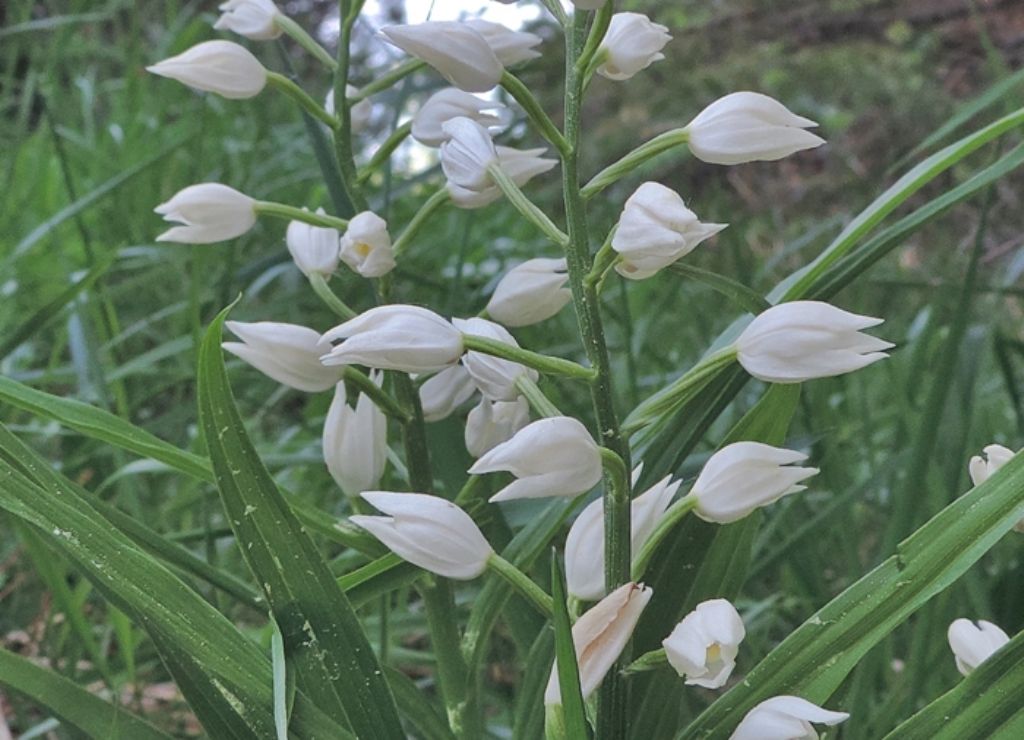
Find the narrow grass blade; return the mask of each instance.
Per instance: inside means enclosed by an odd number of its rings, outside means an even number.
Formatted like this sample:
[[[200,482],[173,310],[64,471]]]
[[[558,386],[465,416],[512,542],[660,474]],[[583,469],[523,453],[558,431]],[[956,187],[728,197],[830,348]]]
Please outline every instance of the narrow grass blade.
[[[680,261],[671,265],[668,269],[682,276],[701,282],[732,301],[745,311],[756,314],[761,312],[772,306],[765,298],[750,288],[726,276],[690,264],[684,261]]]
[[[324,560],[259,459],[236,408],[224,366],[220,341],[227,309],[212,322],[201,344],[198,377],[200,418],[204,428],[221,498],[244,558],[263,589],[292,660],[299,686],[325,711],[339,719],[345,718],[359,738],[401,738],[402,730],[392,693],[351,605],[331,575]]]
[[[580,683],[579,669],[573,637],[571,631],[572,627],[566,606],[566,592],[563,574],[559,566],[557,554],[553,552],[551,562],[552,597],[554,606],[553,619],[557,673],[562,702],[560,707],[565,738],[573,740],[585,740],[589,735],[585,709]]]
[[[285,650],[284,640],[281,631],[276,622],[272,620],[271,647],[271,659],[273,679],[274,720],[277,740],[288,740],[288,731],[295,690],[294,674],[289,668]]]

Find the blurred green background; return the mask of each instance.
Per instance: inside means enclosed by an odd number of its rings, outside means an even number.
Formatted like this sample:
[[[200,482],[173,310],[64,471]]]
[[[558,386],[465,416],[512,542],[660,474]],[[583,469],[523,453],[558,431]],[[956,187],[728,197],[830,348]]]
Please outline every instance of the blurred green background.
[[[336,323],[289,261],[282,222],[265,221],[237,241],[198,247],[154,243],[163,226],[152,209],[187,184],[218,180],[258,198],[338,212],[322,182],[306,126],[288,100],[269,91],[250,101],[227,101],[145,73],[144,66],[212,37],[215,2],[12,1],[0,7],[0,375],[104,407],[176,444],[198,450],[194,372],[198,336],[212,316],[242,292],[233,319],[289,321],[324,330]],[[917,147],[948,125],[970,131],[1023,104],[1024,5],[1014,0],[774,2],[767,0],[653,0],[620,3],[670,27],[675,38],[662,61],[625,84],[596,79],[587,95],[584,171],[591,174],[645,139],[686,122],[707,103],[731,90],[761,90],[818,122],[829,145],[776,163],[720,168],[675,155],[656,161],[643,175],[677,189],[703,220],[730,223],[729,230],[688,258],[697,266],[730,276],[761,293],[816,255],[851,218],[924,154]],[[968,487],[966,460],[990,442],[1024,445],[1024,331],[1021,326],[1022,175],[1017,171],[920,230],[833,300],[843,308],[887,319],[879,334],[898,344],[892,359],[846,378],[808,384],[789,446],[810,448],[821,473],[807,494],[768,511],[741,605],[749,624],[738,676],[821,605],[893,551],[895,544]],[[93,676],[53,594],[53,582],[65,582],[128,679],[124,699],[182,734],[195,731],[150,647],[58,560],[44,573],[47,550],[0,519],[0,643],[85,683]],[[955,683],[944,629],[955,616],[990,619],[1012,634],[1024,627],[1021,540],[1008,539],[870,655],[841,689],[845,704],[884,724],[851,723],[843,737],[870,738]],[[73,479],[229,568],[245,570],[229,543],[213,491],[2,405],[2,417]],[[623,412],[694,362],[742,309],[701,284],[667,273],[646,282],[612,285],[605,299]],[[478,313],[503,270],[522,259],[555,253],[506,203],[478,211],[444,210],[420,236],[396,272],[396,297],[458,316]],[[237,362],[230,367],[236,395],[267,462],[285,486],[335,514],[346,507],[322,465],[318,444],[329,397],[298,395]],[[393,224],[404,224],[442,179],[426,150],[406,147],[374,182],[374,207]],[[362,136],[365,157],[440,79],[422,73],[376,98],[373,123]],[[358,27],[355,80],[364,85],[400,57],[373,35],[376,25],[402,20],[402,2],[379,2],[374,19]],[[520,74],[558,121],[561,48],[543,15],[528,27],[548,39],[544,56]],[[270,68],[294,73],[314,98],[325,94],[330,78],[288,41],[249,45]],[[454,418],[430,428],[440,479],[457,488],[467,466],[460,422]],[[516,332],[530,349],[575,357],[580,353],[569,308],[552,321]],[[422,616],[414,611],[396,618],[388,641],[410,675],[422,675]],[[331,45],[332,3],[309,0],[281,6]],[[592,217],[598,228],[610,228],[640,175],[623,180],[593,202]],[[500,708],[519,669],[498,644],[488,678],[494,705]],[[532,181],[526,192],[557,221],[561,219],[557,173]],[[44,720],[45,714],[0,691],[0,705],[16,733]],[[986,149],[914,198],[918,205],[1000,155]],[[708,450],[762,390],[751,383],[705,437]],[[333,285],[354,307],[368,306],[366,286],[353,274],[340,273]],[[586,414],[587,402],[577,387],[545,385],[562,408]],[[514,146],[539,146],[539,138],[517,120],[501,138]],[[704,458],[698,453],[678,471],[691,478]],[[694,689],[686,700],[699,707],[707,698]]]

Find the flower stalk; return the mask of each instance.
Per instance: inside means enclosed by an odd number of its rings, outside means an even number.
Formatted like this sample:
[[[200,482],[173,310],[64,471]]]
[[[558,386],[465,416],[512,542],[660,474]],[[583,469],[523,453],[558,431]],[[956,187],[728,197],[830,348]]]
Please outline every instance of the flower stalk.
[[[324,47],[319,44],[309,33],[291,18],[280,12],[274,19],[274,25],[291,38],[309,53],[333,72],[337,69],[337,62]]]
[[[357,315],[355,311],[342,301],[330,288],[327,283],[327,278],[321,273],[314,272],[308,276],[309,282],[314,291],[324,304],[340,317],[346,320],[353,318]]]
[[[680,522],[697,506],[698,500],[692,496],[685,496],[670,506],[642,547],[634,560],[632,568],[632,575],[635,580],[641,579],[660,544],[676,525]]]
[[[490,556],[487,564],[489,569],[507,582],[514,588],[544,617],[550,617],[553,611],[552,597],[545,592],[524,573],[511,563],[495,553]]]
[[[256,201],[252,206],[257,215],[281,218],[291,221],[298,221],[315,226],[345,230],[348,226],[347,220],[325,214],[313,212],[285,204],[269,201]]]
[[[568,245],[569,237],[554,224],[547,215],[526,196],[515,182],[505,173],[500,164],[496,162],[487,167],[487,172],[516,209],[525,217],[534,224],[557,245],[564,248]]]
[[[267,84],[279,90],[291,98],[303,108],[306,112],[332,129],[339,127],[339,119],[329,113],[296,83],[285,75],[271,71],[267,71],[266,76]]]
[[[563,156],[568,154],[572,145],[555,125],[534,96],[522,81],[507,71],[502,74],[500,85],[519,103],[541,135],[559,151]]]
[[[520,363],[544,373],[569,377],[581,380],[592,381],[597,377],[595,371],[571,361],[534,352],[510,345],[500,341],[479,336],[466,334],[463,339],[464,348]]]

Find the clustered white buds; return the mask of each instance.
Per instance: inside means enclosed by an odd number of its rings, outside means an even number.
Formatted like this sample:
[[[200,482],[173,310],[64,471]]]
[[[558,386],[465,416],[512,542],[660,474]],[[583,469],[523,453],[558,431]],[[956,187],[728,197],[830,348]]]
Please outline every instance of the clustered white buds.
[[[365,129],[372,119],[373,111],[373,103],[368,99],[363,99],[349,106],[350,126],[353,133],[357,133]],[[336,115],[334,92],[333,88],[326,95],[324,107],[326,112],[332,115]],[[346,88],[346,97],[351,98],[359,92],[357,88],[349,84]]]
[[[704,520],[724,524],[739,520],[759,508],[774,502],[786,495],[806,489],[800,482],[816,474],[818,469],[797,467],[791,464],[806,460],[805,454],[756,442],[743,441],[727,445],[712,455],[702,469],[689,494],[696,499],[695,513]]]
[[[439,147],[449,138],[442,128],[447,121],[460,117],[468,118],[485,127],[500,124],[500,117],[486,111],[499,110],[505,108],[501,104],[483,99],[458,89],[449,87],[432,94],[414,116],[411,128],[411,136],[425,146]]]
[[[514,401],[519,394],[516,384],[519,377],[523,375],[534,383],[539,377],[539,373],[518,363],[476,351],[467,351],[462,359],[462,363],[472,378],[476,386],[487,399],[498,401]],[[520,348],[515,339],[503,326],[482,318],[456,319],[451,322],[465,335],[476,336],[501,342],[515,348]]]
[[[573,418],[562,416],[537,420],[524,427],[509,440],[497,446],[481,457],[469,470],[470,475],[501,471],[511,472],[517,479],[490,498],[491,502],[554,496],[574,496],[588,491],[599,482],[602,476],[602,466],[599,448],[582,423]]]
[[[640,186],[626,202],[611,243],[613,249],[623,257],[615,269],[624,277],[631,279],[644,279],[688,254],[707,238],[726,228],[726,224],[702,223],[676,192],[655,182],[646,182]]]
[[[607,78],[618,81],[629,79],[655,62],[665,58],[661,51],[672,38],[666,26],[652,22],[646,15],[632,12],[621,12],[613,15],[609,26],[598,53],[603,61],[597,68],[597,72]]]
[[[757,705],[748,712],[732,734],[729,740],[817,740],[818,736],[811,723],[824,724],[830,726],[840,724],[849,718],[849,713],[829,711],[799,697],[783,695],[768,699]]]
[[[604,565],[605,567],[603,501],[597,498],[583,510],[574,522],[567,536],[565,548],[565,570],[567,591],[578,599],[589,601],[597,600],[605,595]],[[661,519],[682,482],[672,481],[671,476],[667,476],[632,501],[630,508],[630,545],[634,559]]]
[[[628,583],[612,592],[580,617],[571,629],[578,664],[581,691],[584,699],[594,692],[629,641],[643,611],[653,594],[652,590],[642,584]],[[552,669],[543,700],[546,706],[562,704],[556,664]]]
[[[462,334],[449,321],[427,309],[413,305],[393,304],[374,308],[326,332],[320,339],[321,347],[341,339],[345,340],[331,349],[321,360],[325,366],[361,364],[372,368],[396,370],[412,373],[432,372],[454,365],[463,354]]]
[[[733,605],[726,599],[714,599],[701,603],[679,623],[662,643],[669,663],[679,675],[686,678],[686,684],[716,689],[724,686],[735,667],[739,646],[745,636],[745,628],[741,617]]]
[[[396,265],[392,248],[392,241],[385,221],[369,210],[355,215],[350,221],[347,229],[340,241],[340,258],[348,267],[361,276],[371,278],[381,277],[391,271]]]
[[[146,68],[149,72],[178,81],[192,88],[217,94],[229,99],[245,99],[258,95],[266,85],[267,71],[255,56],[237,43],[221,40],[201,42],[178,55],[161,61]]]
[[[389,516],[351,516],[350,520],[371,533],[396,554],[415,565],[443,577],[465,580],[476,578],[485,570],[493,550],[470,516],[453,503],[442,498],[420,493],[400,493],[376,491],[362,493],[362,498]]]
[[[686,126],[689,148],[696,158],[712,164],[731,165],[756,161],[771,161],[780,159],[802,150],[815,148],[825,143],[822,138],[805,129],[817,126],[814,121],[794,114],[781,103],[770,97],[756,92],[737,92],[724,96],[709,105]]]
[[[298,221],[290,221],[286,231],[286,244],[295,264],[304,275],[309,276],[316,273],[326,276],[331,275],[337,267],[339,259],[339,234],[337,230],[329,227],[318,227]],[[319,207],[315,213],[323,215],[325,211]]]
[[[343,492],[351,497],[378,487],[387,462],[387,425],[385,415],[366,394],[359,394],[354,408],[348,405],[344,382],[339,382],[336,387],[334,398],[329,408],[323,431],[323,454],[328,470]],[[380,374],[374,374],[373,379],[378,385],[381,381]]]
[[[793,301],[776,305],[759,314],[744,330],[735,342],[738,362],[753,376],[770,383],[797,383],[812,379],[836,376],[862,368],[888,356],[884,351],[894,344],[858,331],[884,323],[882,319],[857,315],[819,301]]]
[[[428,422],[440,421],[450,415],[476,392],[475,384],[464,366],[458,364],[442,370],[420,385],[419,393],[424,420]]]
[[[572,292],[565,286],[568,280],[567,266],[565,258],[534,258],[518,265],[507,272],[498,283],[486,307],[487,314],[497,322],[510,327],[521,327],[541,322],[557,314],[572,298]]]
[[[999,626],[984,620],[978,620],[976,624],[967,619],[960,618],[954,621],[949,626],[947,636],[950,647],[954,655],[957,668],[962,675],[967,676],[995,652],[1009,641],[1009,637]]]
[[[340,380],[341,372],[336,368],[325,367],[319,360],[321,354],[319,344],[320,335],[312,329],[297,325],[275,322],[247,323],[229,320],[226,325],[242,342],[223,342],[223,349],[238,357],[275,381],[304,392],[321,392],[333,387]]]
[[[230,31],[253,40],[270,40],[278,38],[282,34],[282,30],[275,21],[282,14],[272,0],[228,0],[218,7],[222,14],[214,24],[214,29]]]
[[[256,223],[255,200],[239,191],[219,183],[202,183],[187,187],[175,194],[170,200],[157,206],[155,212],[163,216],[165,221],[182,224],[168,230],[157,237],[157,241],[168,241],[191,244],[207,244],[234,238],[247,232]]]
[[[471,456],[478,458],[511,438],[529,423],[529,406],[525,398],[520,397],[513,401],[492,401],[484,398],[468,414],[464,433],[466,448]]]
[[[504,67],[485,37],[477,30],[465,23],[442,21],[431,21],[413,25],[393,25],[382,28],[379,33],[389,42],[430,65],[453,85],[467,92],[487,92],[497,85],[504,71]]]

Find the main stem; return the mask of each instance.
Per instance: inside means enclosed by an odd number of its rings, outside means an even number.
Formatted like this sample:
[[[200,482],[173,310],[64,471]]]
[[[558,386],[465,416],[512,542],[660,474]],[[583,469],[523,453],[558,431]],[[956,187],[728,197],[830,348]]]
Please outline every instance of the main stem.
[[[614,397],[609,358],[600,316],[598,295],[593,285],[587,286],[584,281],[592,266],[585,206],[580,190],[579,163],[581,105],[583,94],[583,76],[577,70],[577,62],[586,39],[588,14],[577,11],[566,34],[566,84],[564,106],[564,133],[567,149],[562,156],[564,200],[569,239],[566,254],[572,294],[580,331],[587,355],[597,374],[591,384],[592,401],[598,425],[601,444],[619,456],[627,470],[631,468],[628,442],[621,432],[613,401]],[[630,580],[630,523],[629,490],[606,472],[604,494],[606,587],[610,591]],[[598,710],[597,733],[599,740],[626,737],[625,686],[619,675],[620,665],[616,665],[608,674],[601,688]]]

